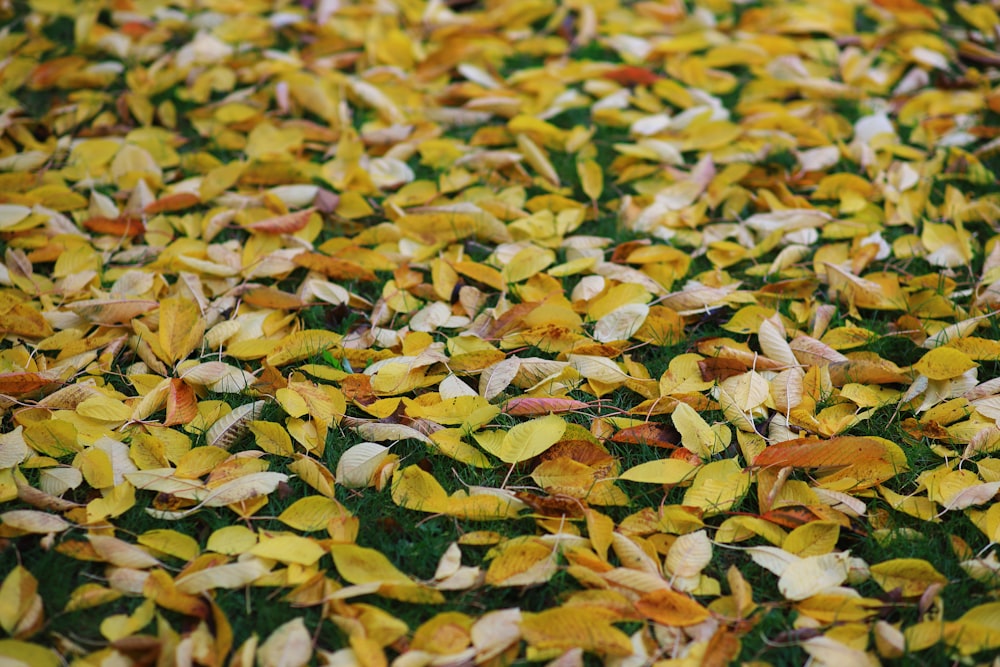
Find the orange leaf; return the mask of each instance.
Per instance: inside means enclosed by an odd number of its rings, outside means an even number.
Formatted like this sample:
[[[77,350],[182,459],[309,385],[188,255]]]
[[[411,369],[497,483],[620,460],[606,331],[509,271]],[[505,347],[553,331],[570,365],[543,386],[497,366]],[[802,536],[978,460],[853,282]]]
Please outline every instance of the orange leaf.
[[[50,324],[39,312],[26,303],[18,303],[16,299],[0,294],[0,334],[12,334],[29,338],[47,338],[54,333]]]
[[[196,595],[180,592],[176,587],[172,578],[163,569],[154,569],[149,574],[144,583],[142,593],[145,597],[153,599],[159,607],[172,610],[186,615],[204,619],[208,616],[210,610],[207,603]]]
[[[21,396],[54,383],[56,380],[37,373],[4,373],[0,375],[0,394],[6,394],[12,396]]]
[[[110,218],[97,216],[89,219],[83,222],[84,228],[99,234],[107,234],[115,236],[135,238],[145,232],[145,226],[141,219],[130,216],[121,216],[117,218]]]
[[[658,589],[644,595],[634,604],[637,610],[655,622],[668,626],[681,627],[695,625],[702,622],[710,617],[710,611],[688,596],[669,589]]]
[[[905,455],[899,447],[890,441],[876,437],[842,436],[827,440],[803,439],[792,440],[769,446],[753,460],[753,468],[772,466],[780,468],[794,467],[829,471],[839,469],[856,469],[864,479],[872,475],[886,479],[907,468]]]
[[[671,449],[676,449],[680,436],[675,429],[665,424],[653,423],[645,423],[618,431],[611,439],[612,441],[629,444],[638,444]]]
[[[256,287],[248,290],[243,296],[243,301],[248,304],[261,308],[284,310],[291,310],[301,308],[306,304],[297,296],[277,289],[272,287]]]
[[[624,65],[605,72],[600,76],[625,86],[646,85],[652,85],[662,77],[645,68],[637,66]]]
[[[292,261],[297,265],[322,273],[335,280],[353,280],[372,281],[376,280],[376,275],[370,270],[352,261],[336,258],[313,252],[306,252],[296,255]]]
[[[190,423],[197,415],[197,398],[193,388],[177,378],[171,378],[167,398],[166,417],[163,423],[167,426]]]
[[[294,213],[290,213],[270,218],[246,225],[246,229],[258,232],[277,234],[292,234],[305,228],[311,216],[315,212],[316,208],[309,208]]]
[[[201,200],[198,195],[188,192],[179,192],[174,194],[166,195],[146,206],[143,210],[144,214],[153,215],[159,213],[183,210],[199,204]]]

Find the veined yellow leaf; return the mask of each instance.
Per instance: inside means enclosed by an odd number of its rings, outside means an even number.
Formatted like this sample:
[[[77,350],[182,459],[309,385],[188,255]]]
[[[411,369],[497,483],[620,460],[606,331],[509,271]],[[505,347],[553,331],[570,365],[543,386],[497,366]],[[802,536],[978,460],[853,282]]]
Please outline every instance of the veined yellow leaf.
[[[516,463],[537,456],[555,444],[562,436],[566,428],[566,423],[560,416],[550,415],[516,425],[505,434],[497,455],[503,461],[507,463]]]

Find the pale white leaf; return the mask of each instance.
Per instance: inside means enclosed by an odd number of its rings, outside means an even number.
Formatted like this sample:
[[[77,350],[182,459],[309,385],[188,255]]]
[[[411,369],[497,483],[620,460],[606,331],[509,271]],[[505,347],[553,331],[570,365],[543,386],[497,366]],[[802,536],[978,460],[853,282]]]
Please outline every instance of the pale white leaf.
[[[35,510],[22,509],[20,510],[11,510],[0,514],[0,522],[15,529],[29,533],[42,534],[62,532],[73,526],[57,514]]]
[[[802,600],[842,584],[847,578],[850,570],[848,552],[831,553],[803,558],[788,564],[778,579],[778,589],[786,599],[795,601]]]
[[[431,332],[442,326],[451,316],[451,308],[446,304],[439,301],[435,301],[417,312],[411,318],[409,324],[410,328],[414,331],[427,332]]]
[[[747,413],[765,402],[770,394],[770,387],[767,381],[756,371],[751,370],[745,373],[727,378],[719,384],[734,400],[736,407],[743,412]]]
[[[0,230],[12,227],[31,215],[32,209],[26,206],[13,204],[0,204]]]
[[[333,305],[339,305],[348,303],[350,299],[350,294],[346,289],[339,285],[331,282],[317,279],[309,279],[303,283],[300,295],[303,299],[307,301],[315,298]]]
[[[376,422],[366,422],[354,427],[357,433],[368,440],[379,442],[412,439],[418,440],[427,444],[434,444],[428,436],[414,428],[403,424]]]
[[[140,547],[111,536],[90,534],[87,537],[98,556],[103,560],[118,567],[137,569],[147,569],[162,564],[147,551]]]
[[[362,442],[351,447],[343,453],[338,463],[335,474],[337,482],[347,488],[361,488],[373,485],[377,474],[384,464],[390,462],[389,448],[373,442]]]
[[[266,471],[248,474],[231,480],[213,488],[208,489],[208,494],[199,502],[203,507],[219,507],[261,496],[270,494],[277,488],[279,484],[288,480],[288,476],[282,473]]]
[[[949,498],[944,503],[944,511],[959,509],[964,509],[985,503],[993,499],[1000,490],[1000,481],[973,485],[961,490]]]
[[[474,622],[470,630],[471,643],[476,650],[476,664],[483,664],[495,657],[520,640],[521,634],[520,624],[521,620],[521,610],[517,608],[510,608],[487,612]]]
[[[712,557],[712,544],[703,529],[695,532],[679,536],[670,547],[665,563],[665,569],[670,576],[681,577],[697,577],[710,562]]]
[[[772,318],[767,318],[761,322],[758,334],[759,344],[764,355],[773,360],[789,366],[795,366],[799,363],[786,339],[784,327],[779,325],[780,320],[776,315]]]
[[[619,384],[631,379],[629,375],[621,370],[615,362],[605,357],[587,355],[569,354],[567,360],[569,365],[577,371],[582,377],[607,384]]]
[[[248,422],[258,418],[266,401],[260,400],[236,407],[231,412],[217,420],[208,430],[205,435],[206,444],[227,449],[233,445],[237,439],[246,432]]]
[[[594,339],[600,342],[607,343],[613,341],[630,339],[641,327],[649,313],[649,306],[643,303],[633,303],[624,305],[611,311],[596,322],[594,329]]]
[[[209,590],[220,588],[229,589],[244,588],[269,571],[259,558],[249,558],[235,563],[227,564],[200,570],[184,575],[178,576],[175,582],[177,590],[183,593],[197,595]]]
[[[502,360],[484,369],[480,376],[479,385],[479,394],[488,401],[498,396],[507,388],[517,375],[521,367],[522,359],[513,356]]]
[[[464,396],[479,396],[476,390],[471,387],[465,382],[454,374],[450,374],[438,384],[438,391],[443,401]]]
[[[260,667],[303,667],[310,662],[313,651],[312,635],[306,627],[302,618],[297,618],[280,626],[262,643],[257,652],[257,659]]]
[[[781,576],[786,570],[789,565],[802,559],[795,555],[776,547],[764,546],[750,547],[745,550],[751,557],[754,562],[760,566],[776,575]]]
[[[853,648],[830,637],[823,635],[822,636],[812,637],[798,644],[810,655],[812,664],[833,667],[874,667],[880,663],[861,650]]]

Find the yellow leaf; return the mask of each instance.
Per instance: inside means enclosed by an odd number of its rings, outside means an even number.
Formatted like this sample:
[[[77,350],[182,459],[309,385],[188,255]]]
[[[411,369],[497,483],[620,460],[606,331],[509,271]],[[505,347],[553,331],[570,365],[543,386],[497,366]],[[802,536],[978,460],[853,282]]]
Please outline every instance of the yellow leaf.
[[[333,475],[327,467],[313,459],[301,454],[297,454],[295,460],[288,464],[288,470],[298,475],[301,480],[328,498],[333,498],[337,495],[334,486],[335,482]]]
[[[244,526],[235,525],[221,528],[214,531],[208,538],[205,550],[228,555],[238,555],[246,552],[256,544],[258,538],[257,534]]]
[[[470,645],[471,641],[470,630],[474,620],[465,614],[453,611],[437,614],[415,630],[410,644],[411,650],[425,651],[440,655],[452,655],[460,652]]]
[[[1000,603],[994,602],[990,602],[976,606],[965,613],[955,622],[960,628],[956,642],[963,653],[970,654],[985,651],[996,650],[1000,645]]]
[[[877,615],[882,603],[877,599],[861,598],[849,594],[835,593],[819,593],[797,603],[795,607],[799,612],[822,623],[839,623],[863,621]]]
[[[654,621],[663,625],[678,627],[683,627],[698,624],[710,618],[710,612],[704,607],[687,595],[665,588],[645,593],[635,604],[637,611]]]
[[[12,227],[26,218],[31,214],[32,209],[26,206],[10,204],[0,204],[0,230]]]
[[[97,420],[109,422],[123,422],[129,419],[132,411],[121,401],[102,394],[97,394],[88,398],[76,406],[76,412],[82,416]]]
[[[681,444],[687,449],[701,458],[707,460],[726,449],[729,445],[733,434],[725,424],[716,424],[711,426],[688,404],[680,402],[674,410],[671,417],[675,427],[681,435]]]
[[[262,576],[267,573],[268,569],[260,559],[251,558],[234,563],[220,565],[178,575],[175,581],[176,589],[183,593],[195,595],[218,588],[233,589],[242,588],[252,583]]]
[[[704,510],[706,516],[711,516],[727,511],[750,490],[751,475],[744,471],[742,467],[736,459],[725,459],[711,462],[699,468],[690,488],[686,491],[683,501],[684,505],[699,507]]]
[[[255,420],[248,423],[249,430],[255,435],[257,445],[263,450],[271,454],[289,457],[295,453],[288,431],[279,424],[272,422]]]
[[[122,596],[121,592],[107,588],[99,584],[93,583],[86,583],[79,586],[72,592],[64,610],[67,612],[78,611],[87,609],[117,600]]]
[[[968,355],[956,349],[949,347],[936,347],[925,354],[913,367],[916,371],[932,380],[948,380],[959,376],[966,371],[978,366]]]
[[[559,441],[566,428],[566,423],[560,416],[550,415],[516,425],[505,434],[497,455],[501,460],[507,463],[516,463],[537,456]]]
[[[870,567],[872,579],[888,593],[899,588],[902,595],[908,597],[921,595],[930,586],[936,584],[948,584],[948,579],[925,560],[912,558],[901,558],[881,562]]]
[[[267,363],[273,366],[280,366],[297,361],[320,355],[325,351],[341,342],[343,337],[337,333],[323,330],[310,329],[296,332],[285,337],[274,347],[266,353]]]
[[[462,441],[463,433],[460,429],[441,429],[431,434],[430,439],[437,450],[444,455],[464,463],[480,468],[490,468],[494,465],[491,459],[474,447]]]
[[[814,521],[794,528],[783,541],[782,548],[791,553],[801,557],[820,555],[831,552],[839,539],[840,527],[838,523],[826,521]]]
[[[159,327],[158,338],[163,355],[163,361],[168,364],[174,364],[186,358],[201,344],[205,330],[205,321],[196,302],[182,297],[171,297],[161,301],[159,313]]]
[[[278,516],[278,520],[292,528],[306,533],[325,529],[332,518],[348,515],[347,510],[336,500],[322,496],[306,496],[295,501]]]
[[[185,562],[191,561],[201,553],[197,541],[185,534],[169,529],[156,529],[145,532],[138,536],[137,540],[139,544],[158,552],[175,557]]]
[[[588,534],[591,545],[597,555],[603,560],[607,561],[607,552],[612,543],[612,535],[614,528],[614,523],[611,518],[599,513],[592,509],[586,509],[585,514]]]
[[[337,570],[344,579],[353,584],[379,584],[379,593],[397,599],[419,601],[426,603],[437,603],[444,600],[442,595],[415,582],[399,570],[379,551],[351,544],[333,544],[330,549]]]
[[[33,607],[42,602],[37,593],[38,583],[34,576],[23,566],[17,565],[8,573],[0,587],[0,626],[9,634],[14,635],[16,629]]]
[[[103,450],[92,447],[77,454],[73,463],[82,473],[85,481],[93,488],[98,489],[108,488],[114,486],[114,474],[110,457]]]
[[[156,605],[152,599],[147,599],[130,615],[119,614],[107,617],[100,623],[100,631],[103,636],[110,641],[116,641],[133,635],[147,626],[154,618],[156,611]]]
[[[53,649],[15,639],[6,639],[0,639],[0,657],[10,661],[14,666],[27,665],[31,667],[58,667],[64,663]]]
[[[433,476],[416,466],[410,466],[394,473],[391,489],[392,499],[396,504],[409,509],[432,513],[441,513],[456,517],[477,520],[492,520],[516,517],[526,506],[515,498],[512,493],[503,491],[469,494],[464,491],[459,491],[449,496]]]
[[[262,536],[259,542],[249,550],[249,553],[262,558],[270,559],[289,564],[293,563],[305,566],[314,565],[327,552],[313,540],[295,535],[280,535],[272,537]]]
[[[634,466],[621,474],[619,479],[628,481],[667,485],[679,484],[692,479],[695,471],[699,468],[682,459],[659,459]]]
[[[587,159],[577,161],[576,166],[577,172],[583,191],[592,202],[596,202],[601,196],[604,188],[603,173],[601,169],[594,160]]]
[[[568,650],[576,648],[608,656],[626,656],[632,654],[632,646],[627,635],[610,624],[611,618],[604,612],[598,609],[558,607],[536,614],[522,614],[521,629],[523,636],[529,647],[541,652],[545,655],[559,655]]]

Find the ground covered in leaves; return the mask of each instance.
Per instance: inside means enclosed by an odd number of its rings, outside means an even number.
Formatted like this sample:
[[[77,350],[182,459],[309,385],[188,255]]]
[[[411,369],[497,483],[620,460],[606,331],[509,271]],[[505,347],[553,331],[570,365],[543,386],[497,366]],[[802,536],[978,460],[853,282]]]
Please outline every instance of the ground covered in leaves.
[[[524,663],[637,665],[977,663],[1000,648],[1000,456],[1000,253],[996,170],[1000,168],[1000,23],[995,2],[922,4],[914,0],[801,2],[431,1],[5,0],[0,10],[0,456],[0,654],[5,665],[455,666]]]

